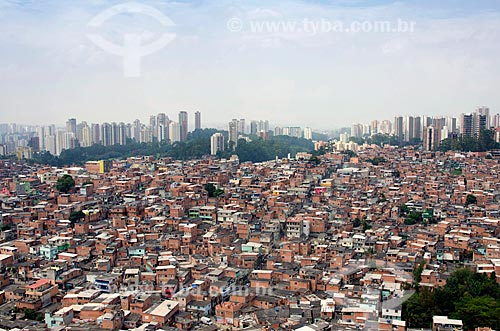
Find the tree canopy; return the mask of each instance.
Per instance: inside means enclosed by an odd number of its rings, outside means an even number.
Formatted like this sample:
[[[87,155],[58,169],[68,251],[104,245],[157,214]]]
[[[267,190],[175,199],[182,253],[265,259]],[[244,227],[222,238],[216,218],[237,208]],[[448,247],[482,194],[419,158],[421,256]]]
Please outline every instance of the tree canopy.
[[[397,136],[386,134],[378,133],[373,135],[364,137],[350,137],[349,140],[361,144],[366,143],[371,144],[375,144],[380,146],[388,144],[394,146],[417,146],[422,143],[420,138],[413,138],[408,141],[400,141]]]
[[[57,182],[56,183],[56,188],[59,192],[63,193],[67,193],[75,186],[75,182],[71,175],[65,174],[62,177],[58,178]]]
[[[210,137],[218,130],[212,129],[198,129],[189,133],[186,141],[171,144],[167,141],[146,143],[139,143],[131,141],[124,145],[103,146],[98,144],[88,147],[77,147],[73,149],[63,150],[57,158],[46,151],[37,153],[33,156],[33,162],[55,166],[63,166],[75,164],[82,164],[91,160],[103,160],[144,155],[166,156],[181,160],[199,158],[210,154]],[[310,152],[314,150],[314,145],[312,141],[306,139],[286,136],[275,136],[267,140],[256,138],[249,142],[241,138],[234,151],[228,143],[226,150],[217,155],[227,158],[233,154],[237,155],[242,162],[247,161],[260,162],[270,160],[276,157],[286,157],[289,153],[293,155],[299,152]]]
[[[471,136],[458,136],[447,138],[440,142],[438,149],[442,151],[448,151],[477,152],[483,152],[488,151],[494,149],[500,148],[500,146],[494,139],[494,132],[491,130],[484,130],[480,132],[479,137]]]
[[[490,278],[484,274],[476,273],[468,269],[458,269],[449,276],[445,286],[437,288],[433,291],[426,287],[418,289],[416,293],[409,298],[403,305],[403,319],[407,321],[409,326],[414,328],[416,327],[427,328],[431,326],[432,322],[432,316],[437,315],[445,315],[455,319],[461,319],[464,324],[464,329],[471,329],[488,326],[494,329],[500,329],[500,286],[496,281],[496,277],[494,272]]]
[[[207,183],[204,187],[207,192],[209,198],[210,197],[217,197],[221,195],[224,191],[221,189],[216,188],[216,186],[212,183]]]
[[[311,152],[314,148],[312,141],[306,139],[287,136],[276,136],[268,139],[269,140],[260,139],[256,139],[249,142],[243,139],[240,139],[234,152],[242,162],[250,161],[255,162],[261,162],[271,160],[277,157],[281,158],[285,157],[289,154],[293,155],[299,152]]]
[[[81,211],[73,211],[70,213],[69,220],[72,224],[73,223],[77,222],[85,217],[85,214]]]
[[[476,204],[477,202],[477,197],[472,194],[468,194],[466,198],[466,206],[470,205],[471,204]]]

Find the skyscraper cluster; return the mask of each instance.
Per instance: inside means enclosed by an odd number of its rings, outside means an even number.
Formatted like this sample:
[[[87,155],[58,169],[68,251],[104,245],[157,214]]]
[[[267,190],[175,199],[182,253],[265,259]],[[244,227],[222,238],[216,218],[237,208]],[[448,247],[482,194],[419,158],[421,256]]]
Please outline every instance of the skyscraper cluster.
[[[422,142],[425,150],[433,150],[437,148],[441,141],[450,137],[459,135],[463,136],[478,137],[481,131],[488,129],[495,129],[495,139],[500,142],[500,114],[496,114],[492,118],[488,107],[477,107],[474,112],[461,114],[459,118],[438,116],[396,116],[392,122],[388,120],[374,120],[369,124],[354,123],[351,127],[351,137],[365,137],[380,134],[393,135],[400,144],[416,142]]]
[[[252,120],[250,123],[250,134],[252,135],[256,135],[260,132],[268,132],[269,130],[269,121],[265,120]]]
[[[0,154],[11,154],[19,147],[29,147],[34,151],[47,151],[54,155],[59,155],[63,150],[73,148],[77,146],[88,147],[97,144],[108,146],[119,144],[123,145],[130,141],[145,143],[156,141],[168,141],[172,143],[186,141],[189,130],[188,125],[188,112],[180,110],[177,121],[172,120],[164,113],[150,116],[148,125],[136,119],[133,123],[114,122],[96,123],[78,122],[76,118],[71,118],[66,121],[65,127],[59,128],[54,125],[42,126],[24,126],[0,124]],[[194,129],[201,129],[201,114],[198,110],[194,115]]]
[[[284,127],[276,126],[273,131],[270,130],[269,121],[267,120],[254,120],[250,121],[250,130],[247,130],[245,119],[232,119],[228,124],[228,132],[227,147],[235,149],[239,139],[246,138],[244,135],[250,134],[250,136],[256,136],[263,139],[269,139],[270,136],[280,136],[282,135],[312,140],[313,133],[312,128],[308,127],[303,128],[296,126]]]
[[[461,130],[461,134],[467,136],[479,136],[480,132],[491,127],[491,120],[489,112],[489,108],[485,107],[479,107],[473,113],[461,114],[460,120]],[[493,122],[496,122],[494,127],[498,127],[499,114],[496,114]]]

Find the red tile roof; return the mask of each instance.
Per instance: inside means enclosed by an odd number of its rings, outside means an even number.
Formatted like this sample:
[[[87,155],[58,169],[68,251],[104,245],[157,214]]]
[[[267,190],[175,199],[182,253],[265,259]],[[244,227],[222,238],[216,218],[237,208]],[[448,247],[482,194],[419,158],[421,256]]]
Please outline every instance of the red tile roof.
[[[48,279],[41,279],[32,284],[27,286],[27,288],[31,289],[35,289],[50,282],[50,280]]]

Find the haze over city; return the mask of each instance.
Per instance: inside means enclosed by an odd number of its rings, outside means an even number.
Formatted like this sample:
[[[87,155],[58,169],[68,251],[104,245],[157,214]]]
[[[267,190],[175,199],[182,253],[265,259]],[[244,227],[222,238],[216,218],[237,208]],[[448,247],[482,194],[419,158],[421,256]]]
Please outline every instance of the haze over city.
[[[98,27],[89,27],[89,21],[119,1],[14,1],[0,0],[0,105],[2,122],[23,122],[31,124],[64,123],[70,117],[84,118],[90,122],[147,120],[150,113],[176,113],[180,110],[202,111],[206,127],[225,125],[232,118],[264,118],[283,125],[300,125],[323,129],[350,125],[362,118],[392,118],[396,115],[423,114],[444,116],[473,111],[478,106],[487,105],[496,113],[500,105],[497,89],[500,84],[498,58],[500,39],[500,4],[496,1],[285,1],[275,4],[264,1],[237,3],[230,1],[141,1],[170,19],[176,25],[166,27],[145,14],[117,14]],[[166,30],[176,37],[156,52],[141,58],[140,76],[124,77],[122,57],[111,54],[91,41],[88,34],[98,33],[114,44],[122,45],[125,33],[140,33],[145,44],[156,41]],[[341,21],[347,26],[354,21],[365,22],[389,21],[395,24],[399,21],[414,23],[413,31],[391,32],[362,32],[330,31],[331,22]],[[301,31],[277,25],[258,31],[252,30],[254,22],[297,22],[302,25],[305,19],[316,23],[330,22],[314,31]],[[233,28],[234,18],[241,26]]]

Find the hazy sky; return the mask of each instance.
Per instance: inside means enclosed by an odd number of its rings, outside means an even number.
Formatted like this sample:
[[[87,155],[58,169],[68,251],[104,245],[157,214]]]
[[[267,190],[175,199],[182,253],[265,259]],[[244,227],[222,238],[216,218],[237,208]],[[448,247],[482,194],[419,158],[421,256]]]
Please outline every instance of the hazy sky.
[[[62,124],[71,117],[90,122],[147,120],[149,115],[164,112],[175,118],[179,110],[201,111],[205,124],[225,123],[232,118],[269,119],[272,124],[289,124],[325,129],[378,119],[389,119],[398,114],[456,115],[473,110],[478,105],[488,105],[493,113],[500,112],[500,0],[425,0],[403,1],[364,0],[310,1],[141,1],[170,19],[176,26],[164,27],[155,17],[134,13],[117,14],[98,27],[89,26],[89,22],[102,11],[126,1],[70,0],[0,0],[0,122],[44,124],[53,123]],[[175,34],[175,38],[156,53],[140,58],[140,77],[124,77],[123,58],[98,47],[87,35],[94,33],[117,45],[123,44],[125,34],[140,34],[144,45],[158,40],[166,32]],[[389,21],[396,26],[399,20],[416,23],[413,32],[360,32],[330,31],[328,25],[341,21],[348,30],[352,22]],[[255,25],[262,24],[296,24],[292,29],[255,31]],[[304,20],[322,25],[316,33],[306,30]]]

